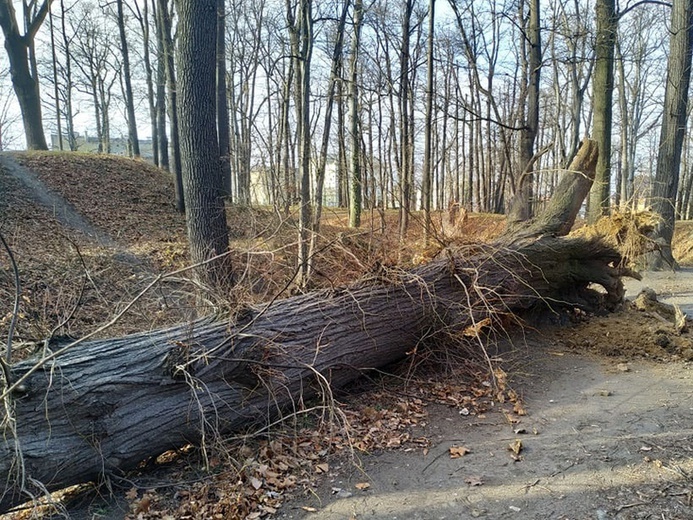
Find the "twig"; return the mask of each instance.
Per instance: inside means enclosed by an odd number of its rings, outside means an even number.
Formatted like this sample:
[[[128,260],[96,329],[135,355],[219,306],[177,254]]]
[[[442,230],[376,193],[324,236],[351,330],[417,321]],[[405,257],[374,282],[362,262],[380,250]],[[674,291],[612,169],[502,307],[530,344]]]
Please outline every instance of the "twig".
[[[634,507],[643,506],[651,504],[652,500],[647,502],[636,502],[622,505],[617,508],[616,512],[619,513],[623,510]]]
[[[5,361],[8,366],[11,365],[12,343],[14,333],[18,319],[21,290],[20,280],[18,268],[12,251],[5,239],[2,233],[0,233],[0,240],[8,254],[13,269],[15,286],[15,294],[12,319],[11,320],[8,335],[5,357]],[[7,382],[8,386],[11,385],[9,379]]]

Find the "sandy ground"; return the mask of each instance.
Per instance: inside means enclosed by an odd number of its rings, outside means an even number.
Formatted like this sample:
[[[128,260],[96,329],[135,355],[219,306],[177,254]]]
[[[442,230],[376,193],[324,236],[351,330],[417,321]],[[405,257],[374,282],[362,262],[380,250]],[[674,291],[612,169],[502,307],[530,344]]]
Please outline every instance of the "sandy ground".
[[[284,505],[278,518],[337,519],[456,519],[479,518],[563,519],[693,519],[693,364],[681,362],[661,363],[616,359],[567,351],[539,333],[528,338],[527,345],[504,354],[506,369],[513,377],[513,388],[522,395],[528,415],[513,425],[499,409],[477,417],[459,415],[457,410],[441,406],[430,407],[428,425],[416,433],[427,436],[434,442],[429,452],[385,452],[362,456],[358,465],[349,462],[333,465],[332,472],[316,494]],[[627,296],[632,298],[645,285],[658,291],[664,301],[675,302],[690,313],[693,308],[693,272],[689,269],[676,273],[647,273],[642,282],[628,281]],[[467,455],[453,460],[449,448],[463,446],[471,450]],[[508,448],[519,440],[523,446],[518,456]],[[370,488],[360,491],[354,485],[368,481]]]

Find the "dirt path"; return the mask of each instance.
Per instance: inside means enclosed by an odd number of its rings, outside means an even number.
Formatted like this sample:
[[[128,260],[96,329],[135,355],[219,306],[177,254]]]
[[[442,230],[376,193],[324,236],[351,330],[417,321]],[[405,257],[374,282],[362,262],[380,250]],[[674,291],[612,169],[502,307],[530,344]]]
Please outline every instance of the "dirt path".
[[[506,355],[507,371],[515,376],[513,387],[523,396],[528,415],[518,424],[510,424],[498,409],[479,417],[461,416],[455,409],[439,406],[430,409],[428,425],[415,434],[428,436],[434,443],[427,456],[417,452],[386,452],[362,457],[360,470],[347,463],[335,468],[316,496],[285,505],[279,518],[333,519],[465,519],[469,518],[574,519],[634,519],[638,518],[693,519],[693,365],[681,363],[659,364],[641,361],[624,364],[613,360],[563,351],[536,335],[526,346]],[[693,271],[647,274],[643,282],[628,282],[628,296],[634,296],[644,284],[691,311],[692,303]],[[472,451],[463,457],[451,460],[449,448],[463,445]],[[508,446],[518,440],[522,441],[521,461],[514,460]],[[359,482],[370,482],[370,488],[362,492],[354,487]],[[314,508],[317,512],[309,513],[304,508]]]
[[[85,218],[66,200],[59,194],[49,188],[34,172],[18,163],[10,152],[0,152],[0,165],[6,172],[24,185],[28,190],[32,198],[39,204],[50,210],[55,218],[64,225],[89,237],[101,246],[114,250],[116,259],[134,265],[141,265],[142,261],[135,255],[125,249],[108,235],[93,225]]]

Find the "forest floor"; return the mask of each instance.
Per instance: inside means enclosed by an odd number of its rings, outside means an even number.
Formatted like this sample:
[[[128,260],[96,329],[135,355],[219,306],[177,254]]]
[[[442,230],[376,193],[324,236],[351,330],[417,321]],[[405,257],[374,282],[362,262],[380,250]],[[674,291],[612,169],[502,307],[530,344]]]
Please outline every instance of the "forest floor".
[[[411,363],[393,367],[392,374],[362,382],[336,395],[331,417],[295,418],[273,433],[222,440],[202,451],[191,447],[162,457],[123,479],[113,479],[104,487],[81,486],[63,496],[62,515],[78,519],[172,518],[403,519],[514,518],[587,519],[693,519],[693,335],[679,332],[660,313],[626,304],[621,311],[605,316],[563,315],[509,334],[490,338],[476,353],[448,351],[421,363],[414,372]],[[172,206],[171,179],[143,162],[81,154],[0,155],[0,229],[15,253],[23,282],[22,310],[15,339],[17,357],[29,355],[38,341],[52,334],[80,337],[107,321],[158,274],[186,266],[185,223]],[[269,210],[228,209],[236,266],[244,266],[245,277],[231,300],[260,301],[282,290],[292,274],[295,223]],[[415,220],[411,243],[401,252],[388,228],[395,225],[395,215],[370,214],[362,231],[345,229],[345,214],[327,211],[317,285],[344,284],[368,270],[375,262],[416,264],[436,253],[420,247]],[[182,273],[140,298],[126,318],[101,334],[110,336],[165,326],[194,316],[194,292]],[[685,268],[675,273],[645,273],[643,281],[626,280],[627,297],[632,298],[646,285],[690,314],[693,310],[693,269]],[[476,215],[450,226],[443,214],[438,220],[441,241],[488,240],[503,226],[498,217]],[[0,333],[6,335],[14,291],[8,259],[3,251],[0,275]],[[693,241],[693,223],[679,224],[675,240],[677,257],[690,266]],[[6,516],[26,519],[29,511]]]

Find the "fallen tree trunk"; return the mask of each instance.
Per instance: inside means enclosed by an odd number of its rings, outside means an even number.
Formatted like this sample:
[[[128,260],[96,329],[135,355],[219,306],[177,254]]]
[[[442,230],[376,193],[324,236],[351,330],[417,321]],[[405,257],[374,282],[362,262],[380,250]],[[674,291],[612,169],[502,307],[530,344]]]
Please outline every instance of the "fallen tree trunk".
[[[619,253],[597,241],[545,237],[509,246],[498,245],[470,247],[441,255],[438,259],[410,271],[381,268],[353,286],[337,290],[316,292],[249,309],[234,324],[224,320],[201,322],[114,339],[85,342],[37,369],[31,360],[16,364],[10,373],[16,387],[10,394],[4,439],[0,442],[0,513],[34,495],[135,468],[141,461],[190,442],[198,443],[218,433],[233,431],[253,421],[265,421],[326,390],[324,385],[341,386],[357,377],[361,371],[401,360],[425,338],[469,328],[487,319],[491,322],[538,306],[585,305],[593,295],[587,286],[594,282],[606,288],[608,305],[618,305],[623,296]]]

